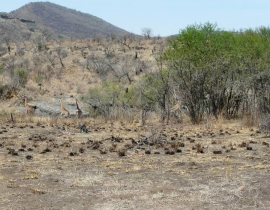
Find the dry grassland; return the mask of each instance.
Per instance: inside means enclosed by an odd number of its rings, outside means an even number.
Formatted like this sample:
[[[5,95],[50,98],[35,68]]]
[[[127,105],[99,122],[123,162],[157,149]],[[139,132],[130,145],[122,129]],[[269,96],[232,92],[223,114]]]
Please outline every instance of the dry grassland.
[[[88,88],[100,84],[100,77],[85,68],[85,59],[82,55],[82,48],[90,55],[93,51],[97,54],[104,53],[100,46],[90,44],[92,48],[85,48],[88,42],[60,42],[61,47],[68,51],[68,56],[63,59],[66,68],[61,68],[59,61],[54,68],[50,67],[43,52],[35,54],[29,45],[13,46],[10,55],[4,55],[5,60],[11,55],[15,55],[16,48],[24,47],[25,53],[23,57],[15,57],[17,61],[29,59],[30,70],[34,68],[34,61],[37,62],[36,69],[30,72],[30,78],[25,88],[10,100],[2,101],[0,114],[0,209],[104,209],[154,209],[158,210],[195,209],[269,209],[270,203],[270,150],[269,146],[270,141],[266,134],[258,131],[256,127],[247,127],[239,121],[228,121],[221,119],[197,125],[192,125],[186,120],[181,124],[162,125],[155,119],[155,115],[150,116],[145,126],[141,126],[139,120],[107,121],[90,117],[79,119],[75,118],[63,119],[56,117],[26,116],[15,111],[19,107],[23,107],[22,96],[27,95],[30,101],[37,98],[41,98],[49,103],[57,97],[81,96],[88,92]],[[141,60],[147,62],[149,73],[154,67],[155,58],[150,51],[156,44],[146,43],[139,44],[146,46],[147,50],[138,50],[138,55]],[[35,82],[36,70],[44,73],[49,79],[44,81],[41,88]],[[134,57],[136,49],[125,52],[117,51],[117,56],[129,54]],[[85,124],[88,132],[81,132],[77,124]],[[9,122],[9,112],[14,113],[15,123]],[[134,80],[141,75],[133,75]],[[42,60],[37,61],[35,55]]]
[[[143,75],[147,73],[152,72],[157,68],[155,60],[155,55],[161,53],[165,48],[166,39],[158,40],[141,40],[138,44],[135,40],[130,45],[130,49],[114,41],[103,40],[99,43],[92,40],[78,40],[55,42],[48,42],[43,44],[48,48],[39,52],[33,43],[26,42],[22,43],[11,44],[11,51],[2,56],[4,66],[10,66],[14,65],[18,68],[24,68],[29,70],[28,81],[24,89],[23,87],[21,93],[29,97],[34,98],[40,97],[49,99],[54,96],[67,95],[80,96],[86,94],[90,87],[95,87],[101,83],[100,75],[97,74],[97,69],[92,61],[96,62],[98,66],[102,66],[107,68],[109,63],[112,62],[112,66],[120,76],[127,68],[130,76],[134,82]],[[10,79],[9,74],[3,74],[0,79],[2,84],[10,83]],[[38,75],[42,75],[42,84],[41,89],[38,85],[36,78]],[[61,52],[62,61],[65,66],[62,66],[57,55],[59,48]],[[141,64],[146,65],[142,67],[143,73],[136,75],[136,72]],[[110,51],[114,55],[110,58],[106,57],[106,51]],[[112,72],[107,75],[107,79],[113,79]],[[128,84],[127,80],[123,77],[122,82]],[[136,53],[138,59],[134,59]],[[155,49],[154,53],[151,51]]]
[[[237,121],[213,121],[208,130],[204,124],[194,126],[187,122],[179,125],[161,125],[150,119],[146,126],[142,126],[136,121],[131,123],[116,121],[110,122],[89,118],[80,119],[80,123],[85,123],[89,133],[81,133],[77,125],[78,119],[66,119],[16,116],[16,123],[7,123],[8,117],[2,116],[0,131],[0,189],[1,209],[269,209],[270,202],[269,183],[270,158],[269,147],[270,140],[264,133],[260,133],[256,128],[247,128]]]

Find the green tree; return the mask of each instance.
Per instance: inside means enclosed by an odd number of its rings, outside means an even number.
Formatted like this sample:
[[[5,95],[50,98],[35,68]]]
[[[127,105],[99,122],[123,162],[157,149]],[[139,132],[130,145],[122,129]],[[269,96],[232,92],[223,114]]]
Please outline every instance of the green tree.
[[[255,107],[258,95],[254,83],[249,82],[251,78],[263,72],[269,71],[269,51],[270,47],[269,42],[269,30],[264,28],[253,30],[248,30],[237,32],[232,31],[230,32],[219,29],[215,24],[206,23],[206,24],[188,26],[186,29],[181,30],[176,39],[170,39],[168,48],[162,56],[173,78],[171,85],[173,88],[177,89],[188,108],[190,117],[193,122],[200,122],[203,118],[205,113],[217,116],[223,109],[227,116],[232,116],[237,114],[241,103],[248,103],[247,111],[251,111],[250,106]],[[252,100],[251,94],[254,96]]]

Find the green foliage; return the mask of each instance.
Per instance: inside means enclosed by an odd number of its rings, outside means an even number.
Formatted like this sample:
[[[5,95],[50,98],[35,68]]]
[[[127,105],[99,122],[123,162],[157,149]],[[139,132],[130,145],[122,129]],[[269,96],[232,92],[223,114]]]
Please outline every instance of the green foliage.
[[[109,103],[113,106],[117,105],[121,102],[122,96],[124,92],[124,88],[119,82],[115,81],[106,81],[104,82],[102,87],[103,93],[106,97],[105,97]]]
[[[230,110],[235,106],[236,100],[245,100],[243,97],[239,99],[241,95],[248,96],[255,91],[258,85],[251,85],[250,79],[263,72],[269,72],[270,62],[270,32],[269,28],[260,28],[256,30],[248,30],[237,32],[230,32],[219,29],[215,24],[207,23],[203,25],[193,25],[181,30],[177,38],[169,41],[169,46],[162,57],[173,76],[172,85],[175,88],[181,93],[181,97],[188,106],[190,116],[193,122],[197,122],[201,121],[206,110],[217,116],[219,112],[225,109],[226,114],[231,115]],[[264,89],[263,95],[267,94],[268,90]]]
[[[17,68],[15,69],[14,70],[14,74],[15,80],[17,84],[18,85],[24,87],[25,87],[26,83],[27,83],[28,75],[28,73],[29,75],[28,70],[21,68]]]
[[[90,88],[88,93],[85,97],[86,102],[91,105],[93,111],[97,113],[97,114],[101,114],[105,116],[105,117],[109,115],[111,109],[112,109],[117,106],[122,106],[127,103],[129,98],[126,92],[124,87],[117,81],[104,81],[101,87]]]
[[[44,79],[43,76],[39,75],[38,74],[35,78],[36,83],[37,83],[40,88],[40,90]]]
[[[241,114],[251,114],[255,111],[262,112],[270,112],[270,29],[263,27],[254,30],[250,29],[242,31],[226,31],[218,28],[215,24],[207,23],[198,25],[192,25],[180,31],[178,37],[168,40],[168,46],[164,53],[156,58],[158,70],[153,73],[144,76],[138,82],[133,84],[127,89],[117,81],[103,81],[102,87],[90,89],[86,97],[88,103],[94,108],[95,112],[100,114],[109,115],[115,107],[127,108],[137,108],[146,112],[149,110],[160,111],[162,121],[170,118],[171,112],[170,107],[176,103],[184,105],[193,123],[201,122],[204,118],[210,115],[217,117],[222,113],[229,118],[241,116]]]
[[[157,103],[164,113],[165,111],[166,113],[166,102],[168,95],[169,97],[170,83],[170,72],[167,70],[161,70],[155,74],[151,74],[144,77],[142,81],[143,88],[142,93],[148,105],[152,107],[154,106],[154,103]]]
[[[41,86],[44,79],[43,76],[39,75],[35,77],[35,80],[37,84]]]

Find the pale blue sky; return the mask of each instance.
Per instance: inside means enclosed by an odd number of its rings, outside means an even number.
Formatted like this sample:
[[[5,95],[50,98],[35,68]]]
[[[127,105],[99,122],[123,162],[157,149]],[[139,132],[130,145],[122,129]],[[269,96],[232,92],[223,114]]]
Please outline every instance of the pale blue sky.
[[[189,25],[197,23],[203,23],[208,22],[217,24],[219,28],[227,30],[235,30],[251,28],[254,29],[261,26],[270,26],[270,0],[50,0],[50,2],[96,16],[114,25],[133,33],[141,34],[143,28],[151,28],[154,35],[166,36],[174,34],[178,34],[180,29],[184,29]],[[21,0],[0,0],[2,3],[0,7],[0,12],[9,12],[18,8],[30,2],[35,2],[37,1]]]

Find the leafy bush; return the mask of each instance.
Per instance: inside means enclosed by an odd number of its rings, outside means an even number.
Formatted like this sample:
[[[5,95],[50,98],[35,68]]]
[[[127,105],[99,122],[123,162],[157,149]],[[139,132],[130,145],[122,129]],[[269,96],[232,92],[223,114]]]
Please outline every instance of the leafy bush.
[[[29,74],[28,70],[21,68],[18,68],[14,69],[14,79],[15,85],[23,87],[25,87],[26,83],[27,83],[28,75]]]
[[[85,101],[90,105],[92,112],[96,114],[97,115],[101,115],[107,118],[110,114],[114,108],[121,106],[125,103],[125,89],[119,82],[115,81],[107,81],[103,82],[101,87],[90,88],[88,93],[85,97]]]
[[[263,96],[268,97],[269,93],[267,76],[270,66],[270,29],[264,27],[254,30],[249,30],[237,32],[230,32],[219,29],[215,24],[207,23],[203,25],[193,25],[181,30],[178,36],[174,39],[169,40],[169,46],[160,59],[165,63],[171,75],[171,85],[179,94],[188,108],[190,117],[193,122],[200,122],[206,113],[217,116],[222,112],[228,117],[235,117],[239,116],[239,110],[242,110],[242,114],[249,113],[253,113],[258,104],[258,97]],[[257,75],[262,75],[257,82]]]

